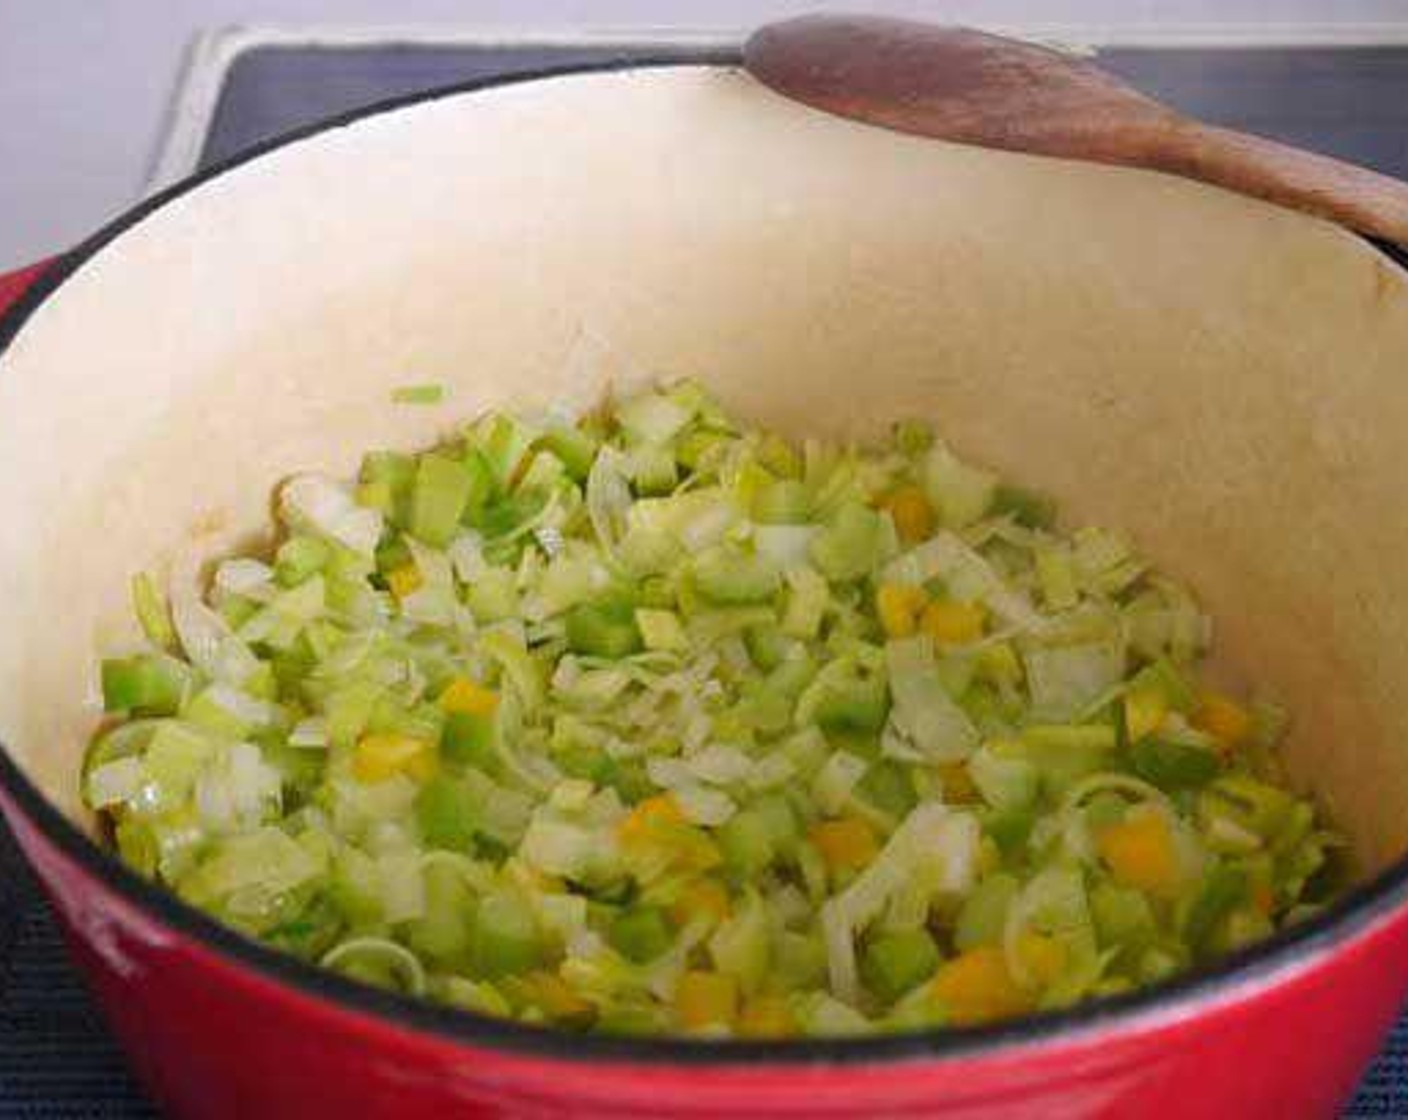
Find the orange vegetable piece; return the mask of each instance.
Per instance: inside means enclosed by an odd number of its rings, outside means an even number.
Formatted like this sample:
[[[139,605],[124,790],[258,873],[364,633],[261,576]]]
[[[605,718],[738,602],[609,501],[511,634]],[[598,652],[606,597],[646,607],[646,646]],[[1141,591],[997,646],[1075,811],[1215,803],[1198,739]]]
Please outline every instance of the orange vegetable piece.
[[[1164,898],[1174,898],[1179,892],[1183,876],[1170,826],[1163,816],[1155,811],[1135,809],[1129,812],[1123,820],[1101,830],[1096,839],[1098,851],[1118,882]]]
[[[1034,1006],[1032,995],[1020,986],[1009,972],[1002,949],[996,946],[978,946],[940,965],[931,984],[930,992],[946,1009],[951,1023],[959,1026],[987,1023],[1029,1012]]]
[[[971,643],[983,636],[986,620],[986,611],[981,604],[947,600],[939,600],[930,603],[924,610],[920,623],[920,629],[940,643],[954,645]]]
[[[1252,722],[1250,713],[1242,706],[1227,696],[1209,691],[1203,694],[1200,705],[1191,720],[1194,726],[1213,736],[1225,748],[1235,748],[1244,742],[1251,732]]]
[[[788,1037],[797,1033],[797,1024],[789,1003],[784,996],[766,995],[757,997],[747,1002],[738,1018],[737,1033],[745,1038],[777,1038]]]
[[[681,977],[675,993],[675,1008],[681,1024],[686,1030],[720,1025],[732,1027],[737,1014],[738,1004],[737,984],[731,976],[715,972],[693,970],[687,972]]]
[[[925,540],[933,534],[936,523],[935,512],[923,490],[915,484],[898,488],[883,498],[880,503],[881,508],[889,511],[899,537],[906,543],[913,544]]]
[[[869,864],[879,852],[879,844],[873,829],[867,821],[857,815],[816,823],[809,831],[808,838],[821,855],[831,870],[860,869]]]

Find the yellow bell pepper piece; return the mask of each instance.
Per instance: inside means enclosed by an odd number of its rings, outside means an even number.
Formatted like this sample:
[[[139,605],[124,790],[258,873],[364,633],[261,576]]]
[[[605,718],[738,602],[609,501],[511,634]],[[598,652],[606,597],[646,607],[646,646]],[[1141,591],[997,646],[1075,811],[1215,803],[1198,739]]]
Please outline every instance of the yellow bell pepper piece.
[[[737,1033],[744,1038],[780,1038],[792,1036],[797,1032],[797,1024],[786,997],[774,995],[757,996],[746,1003],[738,1018]]]
[[[1133,809],[1121,821],[1101,829],[1096,838],[1096,847],[1117,882],[1166,898],[1177,897],[1184,878],[1170,826],[1163,815],[1151,809]]]
[[[683,927],[700,915],[708,915],[715,925],[728,917],[731,907],[729,894],[725,886],[716,879],[702,878],[688,884],[668,909],[670,920],[677,926]]]
[[[889,512],[901,541],[912,544],[926,540],[933,534],[936,523],[935,512],[923,490],[917,486],[912,485],[899,488],[884,497],[879,504],[881,508]]]
[[[931,984],[931,994],[947,1011],[950,1024],[962,1026],[986,1023],[1029,1012],[1035,1005],[1032,996],[1016,982],[1008,970],[1002,949],[996,946],[978,946],[940,965]]]
[[[732,1026],[737,1015],[738,999],[737,985],[732,977],[721,973],[695,970],[686,972],[680,979],[675,994],[675,1009],[681,1025],[687,1029],[697,1029],[709,1026]]]
[[[1055,938],[1028,930],[1018,938],[1017,953],[1035,981],[1044,988],[1056,981],[1061,975],[1066,963],[1067,954],[1064,944]]]
[[[386,577],[387,584],[393,595],[398,599],[404,599],[419,589],[423,584],[423,577],[418,567],[413,563],[408,563],[391,571]]]
[[[595,1005],[570,988],[557,974],[544,971],[537,971],[522,977],[520,989],[528,1000],[538,1006],[551,1018],[558,1021],[577,1022],[592,1018],[596,1011]]]
[[[448,713],[461,713],[487,717],[493,715],[499,703],[498,694],[464,677],[457,677],[446,686],[439,696],[438,703],[442,710]]]
[[[1139,686],[1129,689],[1124,698],[1124,709],[1126,728],[1131,742],[1138,741],[1157,731],[1163,723],[1168,711],[1167,699],[1162,691],[1156,687]]]
[[[920,629],[940,643],[954,645],[970,643],[983,636],[987,613],[981,604],[946,600],[933,601],[925,608],[920,621]]]
[[[809,831],[808,838],[832,871],[863,868],[873,860],[879,851],[879,844],[872,826],[857,815],[816,823]]]
[[[428,765],[422,758],[429,755],[433,766],[434,745],[426,740],[402,734],[387,733],[369,735],[360,740],[354,748],[352,764],[353,773],[358,781],[369,784],[385,781],[400,773],[412,773],[413,766],[418,769]]]
[[[876,592],[876,607],[877,615],[887,636],[891,638],[902,638],[912,636],[917,630],[919,615],[929,600],[921,587],[910,585],[885,583],[879,586]]]
[[[1213,736],[1224,748],[1235,748],[1245,741],[1251,732],[1252,720],[1250,713],[1233,699],[1219,693],[1209,692],[1202,695],[1200,706],[1191,719],[1194,726]]]

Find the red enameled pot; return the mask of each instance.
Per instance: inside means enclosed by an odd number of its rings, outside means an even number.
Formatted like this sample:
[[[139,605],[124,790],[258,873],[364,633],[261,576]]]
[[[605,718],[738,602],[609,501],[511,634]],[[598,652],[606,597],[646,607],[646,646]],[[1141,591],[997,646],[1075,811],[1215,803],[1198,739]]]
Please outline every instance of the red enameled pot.
[[[726,64],[599,69],[429,95],[327,125],[175,188],[127,215],[77,250],[0,282],[0,500],[8,525],[0,544],[0,806],[58,909],[73,949],[143,1085],[166,1111],[183,1116],[1291,1116],[1329,1116],[1345,1100],[1408,993],[1408,605],[1399,568],[1408,551],[1408,480],[1399,450],[1408,412],[1408,285],[1398,266],[1349,234],[1302,216],[1165,176],[963,148],[863,128],[780,100]],[[1289,699],[1298,719],[1287,758],[1296,781],[1319,791],[1352,840],[1365,880],[1330,912],[1214,968],[1145,992],[998,1027],[842,1041],[738,1043],[576,1037],[423,1005],[353,984],[244,941],[136,877],[99,849],[75,796],[97,652],[126,641],[125,581],[192,538],[210,546],[263,522],[270,485],[296,468],[350,471],[363,447],[420,443],[487,404],[591,399],[604,386],[660,375],[702,377],[735,409],[788,431],[865,432],[900,414],[929,413],[964,452],[1054,491],[1074,517],[1127,527],[1148,553],[1196,587],[1219,622],[1219,669],[1233,685],[1263,681]],[[396,409],[389,388],[431,378],[453,386],[448,409]]]

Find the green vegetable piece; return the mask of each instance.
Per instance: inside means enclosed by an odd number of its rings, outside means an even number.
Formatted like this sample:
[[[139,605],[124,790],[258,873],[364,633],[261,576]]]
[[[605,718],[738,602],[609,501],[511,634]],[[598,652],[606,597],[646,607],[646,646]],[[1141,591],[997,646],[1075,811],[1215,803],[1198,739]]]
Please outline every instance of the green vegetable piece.
[[[415,804],[416,817],[426,846],[454,851],[470,851],[473,846],[481,813],[479,801],[469,786],[456,778],[441,774],[428,780],[417,796]]]
[[[411,503],[410,531],[416,538],[433,547],[444,548],[454,536],[470,499],[472,484],[462,462],[436,453],[421,455],[417,465]]]
[[[1131,764],[1136,774],[1145,780],[1165,791],[1204,785],[1215,777],[1221,768],[1218,757],[1213,750],[1191,744],[1152,737],[1136,742],[1131,749]]]
[[[962,952],[982,945],[1001,945],[1008,910],[1020,890],[1020,884],[1015,877],[1004,873],[998,873],[987,877],[974,889],[960,908],[954,930],[954,946]]]
[[[874,807],[898,820],[907,815],[917,804],[918,799],[908,772],[905,767],[891,760],[881,760],[871,764],[856,788],[861,797]]]
[[[569,648],[579,654],[617,659],[639,652],[643,647],[643,640],[636,622],[633,603],[627,597],[609,597],[578,605],[567,614],[566,633]]]
[[[822,529],[812,541],[809,549],[811,558],[820,572],[834,582],[858,579],[870,573],[882,558],[886,538],[883,518],[874,509],[857,502],[848,502],[840,508],[830,523]]]
[[[1228,775],[1217,780],[1203,790],[1199,804],[1200,815],[1206,820],[1220,816],[1264,839],[1269,839],[1277,834],[1290,818],[1295,804],[1294,799],[1284,791],[1244,775]]]
[[[490,979],[528,971],[541,963],[543,952],[542,942],[531,908],[515,894],[502,892],[488,895],[481,900],[476,914],[471,941],[471,959],[476,972]]]
[[[462,967],[469,960],[475,910],[474,898],[459,870],[443,863],[428,862],[423,872],[425,896],[424,916],[408,924],[406,940],[415,953],[441,967]]]
[[[612,947],[633,962],[643,964],[655,959],[665,952],[673,942],[673,934],[662,910],[652,907],[638,907],[625,910],[615,917],[608,930],[607,938]]]
[[[177,648],[177,639],[166,598],[151,575],[144,572],[132,577],[131,592],[134,611],[145,635],[156,646],[168,652]]]
[[[445,399],[446,389],[443,384],[433,383],[420,383],[396,387],[392,391],[391,398],[393,403],[415,405],[432,405],[441,403]]]
[[[695,583],[699,593],[718,605],[743,605],[768,601],[781,589],[781,577],[776,563],[766,556],[727,546],[717,546],[707,550],[695,559],[692,569]]]
[[[385,498],[385,505],[378,506],[397,528],[407,528],[410,522],[411,494],[417,469],[414,457],[399,452],[387,451],[373,451],[364,456],[360,476],[364,483],[379,487]]]
[[[579,429],[565,426],[559,426],[551,429],[538,438],[536,445],[550,451],[562,462],[570,477],[579,484],[585,482],[593,464],[600,444],[589,434]]]
[[[302,583],[325,567],[331,556],[331,547],[321,539],[308,535],[298,534],[291,537],[280,546],[276,554],[274,569],[275,580],[282,587],[291,588]]]
[[[757,668],[765,672],[770,672],[779,666],[794,643],[784,635],[777,626],[762,624],[748,627],[743,634],[744,643],[750,658]]]
[[[890,708],[889,693],[884,681],[877,677],[843,682],[837,682],[828,687],[819,700],[814,711],[814,719],[818,726],[829,732],[877,733],[884,727]]]
[[[1092,915],[1101,945],[1117,945],[1142,948],[1153,939],[1157,931],[1155,918],[1147,896],[1138,889],[1105,882],[1096,886],[1091,893],[1090,900]]]
[[[941,959],[938,948],[926,930],[921,928],[881,934],[870,941],[861,960],[861,975],[868,988],[886,1002],[894,1001],[934,973]]]
[[[497,773],[500,765],[496,745],[496,729],[493,717],[469,712],[451,712],[445,716],[440,735],[441,756],[448,762],[472,766],[491,774]]]
[[[754,520],[762,524],[787,525],[806,523],[809,519],[811,500],[807,487],[799,480],[790,478],[773,481],[760,487],[753,500],[752,515]]]
[[[716,831],[716,839],[723,854],[725,866],[732,876],[743,883],[752,881],[771,865],[776,855],[774,840],[775,829],[763,814],[753,809],[744,809],[736,813]]]
[[[104,708],[107,712],[127,712],[137,716],[168,716],[176,714],[181,704],[191,671],[181,662],[169,656],[156,654],[102,660],[100,669]]]
[[[1205,947],[1220,922],[1247,898],[1248,876],[1243,868],[1235,864],[1215,861],[1205,872],[1201,888],[1188,909],[1182,924],[1183,935],[1189,944],[1199,950]]]
[[[992,505],[992,512],[997,515],[1009,515],[1019,524],[1036,529],[1048,529],[1055,524],[1056,516],[1056,504],[1053,498],[1041,492],[1010,485],[1001,484],[995,489]]]
[[[1185,714],[1193,712],[1198,702],[1196,690],[1184,673],[1166,657],[1162,657],[1138,672],[1131,681],[1131,688],[1151,688],[1162,695],[1171,709]]]

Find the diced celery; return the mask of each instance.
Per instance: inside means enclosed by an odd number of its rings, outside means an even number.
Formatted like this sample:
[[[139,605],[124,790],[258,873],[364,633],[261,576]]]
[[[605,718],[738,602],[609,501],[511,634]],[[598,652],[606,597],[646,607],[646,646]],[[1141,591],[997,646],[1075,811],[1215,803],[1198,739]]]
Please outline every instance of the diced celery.
[[[954,946],[962,952],[982,945],[997,945],[1002,943],[1004,929],[1009,909],[1019,893],[1021,885],[1014,876],[1002,873],[989,876],[979,883],[960,908],[954,930]]]
[[[438,775],[427,781],[416,797],[415,810],[422,837],[429,847],[447,849],[454,851],[467,851],[472,849],[481,815],[479,800],[472,789],[461,780],[447,775]]]
[[[582,429],[563,426],[558,426],[548,430],[538,438],[537,445],[545,448],[554,454],[563,464],[575,482],[584,483],[589,473],[599,447],[598,441]]]
[[[662,955],[672,945],[674,938],[669,923],[663,911],[654,907],[638,906],[622,911],[612,922],[608,931],[608,940],[615,949],[630,960],[642,965]]]
[[[780,590],[781,580],[777,567],[768,557],[727,546],[714,546],[695,558],[692,568],[695,584],[701,594],[716,603],[724,605],[745,605],[769,600]]]
[[[460,461],[435,453],[421,455],[417,465],[412,493],[409,530],[416,538],[433,547],[444,548],[455,534],[470,497],[472,486],[471,479]]]
[[[1152,784],[1167,791],[1204,785],[1215,777],[1221,768],[1218,756],[1213,750],[1199,746],[1155,737],[1147,737],[1134,744],[1130,749],[1131,763],[1135,773]]]
[[[184,663],[166,655],[145,655],[108,659],[101,663],[101,684],[105,711],[128,712],[135,716],[167,716],[176,714],[191,680],[191,671]]]
[[[440,734],[440,746],[442,757],[448,762],[472,766],[491,774],[496,773],[500,765],[495,744],[496,726],[492,716],[471,712],[457,711],[445,714]]]
[[[756,522],[768,525],[787,525],[804,524],[810,517],[810,495],[805,485],[797,479],[778,479],[762,486],[754,496],[751,514]]]
[[[303,534],[295,534],[281,545],[276,554],[274,570],[276,581],[283,587],[289,588],[299,585],[324,568],[331,555],[331,547],[319,538]]]
[[[423,873],[425,897],[424,915],[408,924],[406,939],[413,950],[435,964],[447,968],[463,967],[469,958],[474,921],[474,898],[459,869],[442,863],[428,861]]]
[[[634,605],[629,598],[619,596],[603,598],[593,602],[581,604],[568,613],[566,624],[566,635],[569,646],[575,653],[615,659],[625,657],[640,651],[643,645],[642,637],[636,623]]]
[[[411,493],[416,473],[416,463],[413,457],[398,452],[386,451],[373,451],[364,456],[361,471],[361,478],[364,483],[380,484],[385,487],[390,499],[389,504],[383,511],[392,523],[404,529],[410,524]]]
[[[531,910],[515,893],[499,892],[484,897],[477,908],[471,940],[470,954],[474,969],[481,975],[492,978],[528,971],[542,962],[543,943]]]
[[[832,581],[844,581],[857,579],[868,574],[885,558],[886,540],[882,518],[876,511],[859,503],[849,503],[842,506],[811,543],[810,552],[813,561],[822,574]]]
[[[133,577],[131,588],[134,612],[148,640],[154,645],[169,652],[175,650],[178,644],[166,598],[151,575],[144,572]]]
[[[921,928],[879,934],[871,939],[866,947],[860,963],[862,977],[867,987],[885,1002],[892,1002],[933,974],[941,959],[938,948],[929,933]]]

